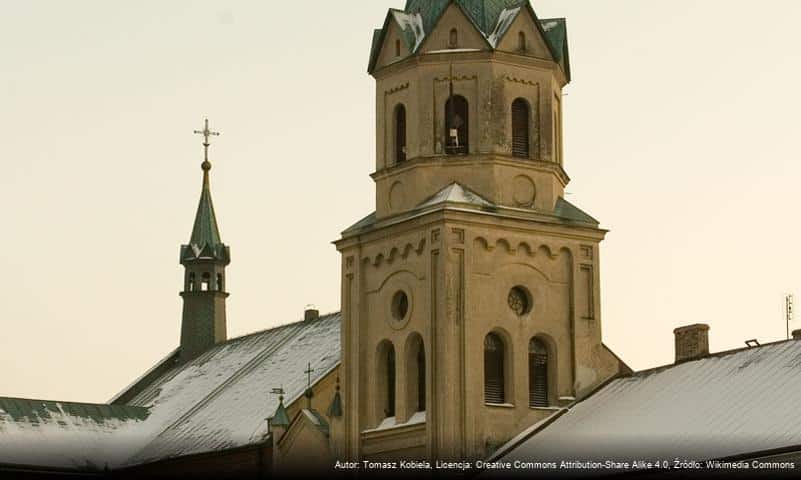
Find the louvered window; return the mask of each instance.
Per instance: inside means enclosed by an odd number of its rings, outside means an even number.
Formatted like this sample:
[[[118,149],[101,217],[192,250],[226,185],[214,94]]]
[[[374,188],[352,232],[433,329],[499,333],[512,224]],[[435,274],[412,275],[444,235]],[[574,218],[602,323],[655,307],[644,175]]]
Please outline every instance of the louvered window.
[[[404,105],[398,105],[395,110],[395,158],[397,164],[404,162],[406,159],[406,110]]]
[[[485,337],[484,346],[485,403],[502,404],[506,402],[505,393],[504,360],[504,345],[500,337],[495,334],[490,334]]]
[[[395,365],[395,348],[390,346],[387,353],[386,364],[386,380],[387,378],[386,386],[387,402],[385,414],[386,417],[391,417],[395,416],[395,372],[396,374]]]
[[[530,407],[549,407],[548,375],[548,355],[546,346],[539,339],[531,339],[529,346],[529,403]]]
[[[446,153],[450,154],[465,155],[469,153],[469,106],[467,100],[458,94],[448,99],[445,106],[446,124]]]
[[[528,103],[524,100],[519,98],[512,103],[512,151],[514,156],[518,157],[529,158],[530,115]]]
[[[418,381],[417,390],[418,395],[417,402],[417,411],[426,411],[426,376],[425,353],[421,343],[417,355],[417,367],[418,371],[417,380]]]

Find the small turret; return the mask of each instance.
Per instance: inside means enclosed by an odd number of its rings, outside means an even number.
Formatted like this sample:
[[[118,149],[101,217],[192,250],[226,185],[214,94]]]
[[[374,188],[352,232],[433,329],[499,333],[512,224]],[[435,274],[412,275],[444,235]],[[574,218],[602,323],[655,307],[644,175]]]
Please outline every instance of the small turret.
[[[202,164],[203,176],[202,190],[189,243],[181,246],[180,262],[185,268],[184,286],[181,296],[184,301],[181,334],[180,356],[183,362],[193,359],[214,345],[226,341],[227,335],[225,300],[229,295],[225,289],[225,268],[230,262],[230,249],[222,242],[211,197],[209,173],[212,167],[208,157],[209,137],[219,133],[210,131],[207,119],[204,130],[195,132],[204,136],[204,160]]]

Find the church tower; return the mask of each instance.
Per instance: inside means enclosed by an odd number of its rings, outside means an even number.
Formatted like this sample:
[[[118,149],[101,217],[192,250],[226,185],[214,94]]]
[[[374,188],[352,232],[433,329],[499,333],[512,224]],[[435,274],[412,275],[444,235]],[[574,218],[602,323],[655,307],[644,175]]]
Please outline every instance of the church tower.
[[[209,138],[220,134],[210,130],[206,119],[204,130],[194,132],[204,136],[204,144],[205,158],[202,164],[203,178],[201,195],[189,244],[181,246],[180,263],[185,267],[184,288],[180,295],[183,299],[183,308],[181,332],[180,357],[183,362],[191,360],[214,345],[227,340],[226,325],[226,300],[229,295],[225,289],[225,268],[230,262],[230,249],[221,240],[211,196],[209,174],[212,167],[208,158]]]
[[[524,429],[544,419],[625,368],[601,342],[599,246],[606,233],[593,218],[566,200],[564,190],[568,182],[562,145],[562,89],[571,81],[565,19],[539,19],[527,0],[408,0],[404,10],[390,10],[381,29],[375,31],[368,71],[376,80],[376,197],[375,212],[346,230],[335,244],[342,255],[344,449],[352,459],[412,458],[445,459],[483,458]]]

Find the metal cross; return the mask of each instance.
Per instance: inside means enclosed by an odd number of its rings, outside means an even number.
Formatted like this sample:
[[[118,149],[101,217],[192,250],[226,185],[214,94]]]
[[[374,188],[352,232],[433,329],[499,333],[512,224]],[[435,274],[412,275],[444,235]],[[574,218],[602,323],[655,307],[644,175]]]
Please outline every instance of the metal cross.
[[[215,132],[210,130],[209,123],[208,119],[206,117],[203,130],[195,130],[194,134],[204,135],[204,142],[203,144],[204,148],[205,160],[208,161],[208,148],[210,145],[210,136],[219,136],[220,134],[219,132]]]
[[[311,368],[311,364],[309,362],[307,369],[304,373],[306,373],[308,378],[307,383],[308,381],[308,387],[311,387],[311,373],[315,370]]]

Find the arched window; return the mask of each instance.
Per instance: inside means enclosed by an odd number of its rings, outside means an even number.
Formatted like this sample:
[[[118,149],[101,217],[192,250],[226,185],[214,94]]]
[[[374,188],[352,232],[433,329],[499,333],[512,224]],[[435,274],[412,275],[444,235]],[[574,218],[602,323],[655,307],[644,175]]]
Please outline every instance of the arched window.
[[[223,276],[220,272],[220,274],[217,274],[217,281],[216,286],[218,291],[224,291],[224,283]]]
[[[484,344],[484,349],[485,403],[498,404],[502,404],[506,402],[505,387],[504,360],[504,344],[500,336],[494,333],[490,333],[485,337]]]
[[[456,48],[458,45],[458,32],[456,28],[452,28],[450,32],[449,39],[449,47],[452,48]]]
[[[407,393],[406,402],[409,411],[416,412],[421,412],[426,410],[426,371],[425,350],[422,338],[419,334],[415,333],[408,338],[406,350]]]
[[[210,273],[206,272],[202,274],[201,285],[201,291],[209,291],[210,287],[211,278]]]
[[[395,43],[395,56],[398,57],[401,55],[401,45],[400,40],[396,40]]]
[[[425,352],[421,343],[421,347],[418,351],[417,356],[417,390],[418,394],[417,403],[417,411],[426,411],[426,371]]]
[[[530,154],[529,141],[530,143],[530,109],[527,101],[521,98],[517,98],[512,105],[512,154],[517,157],[528,158]]]
[[[535,338],[530,341],[529,348],[529,407],[549,407],[549,384],[548,372],[549,364],[548,351],[546,345],[540,340]]]
[[[387,400],[385,410],[385,417],[395,417],[395,389],[396,385],[395,378],[396,369],[395,362],[395,352],[394,347],[390,346],[387,352],[386,361],[385,365],[387,382],[386,383],[386,389]]]
[[[374,394],[376,422],[380,423],[383,419],[395,416],[396,396],[396,377],[395,350],[393,344],[386,340],[379,344],[377,351],[376,364],[376,368],[374,376],[375,394]]]
[[[526,42],[526,38],[525,33],[521,31],[518,35],[518,49],[521,51],[526,51],[527,47]]]
[[[404,104],[398,104],[395,109],[394,119],[395,127],[395,160],[396,164],[400,164],[406,160],[406,110]]]
[[[196,290],[196,277],[195,273],[190,273],[188,279],[188,283],[187,290],[191,292]]]
[[[449,98],[446,102],[445,110],[446,120],[446,153],[451,154],[458,154],[465,155],[469,153],[469,105],[466,99],[458,94]]]

